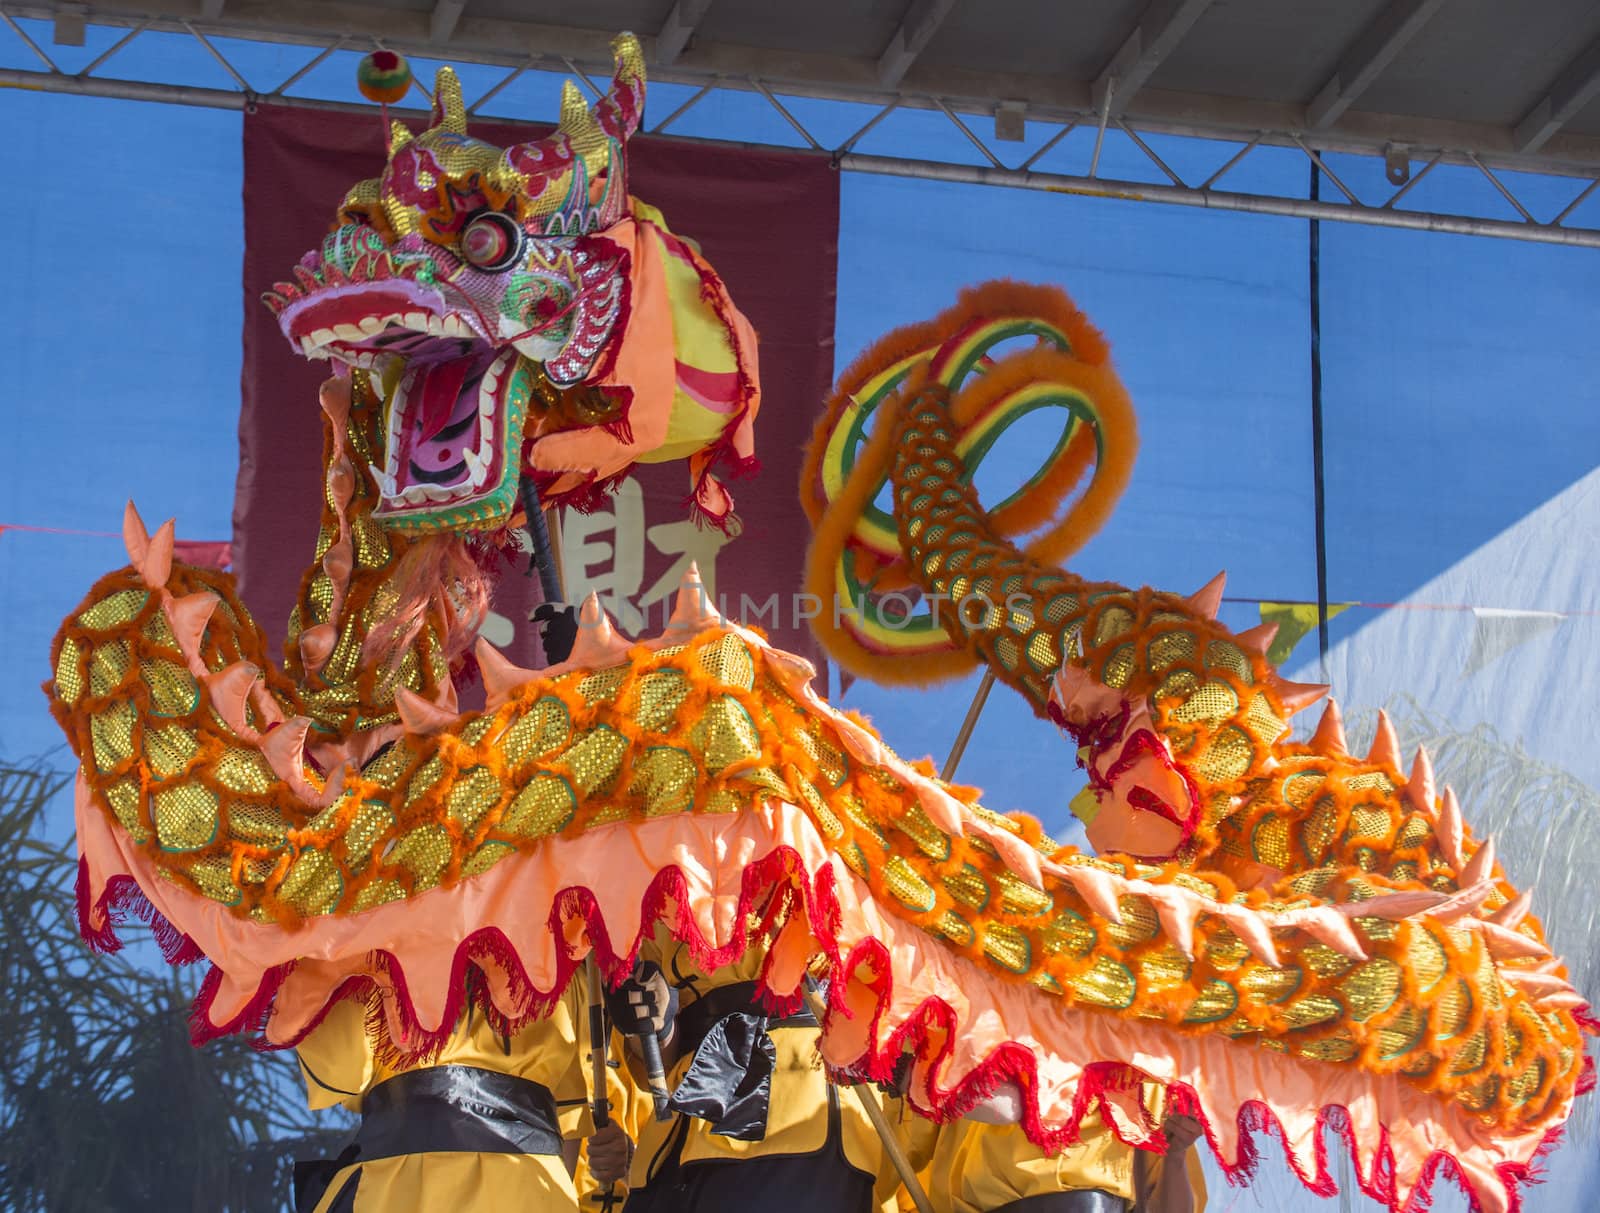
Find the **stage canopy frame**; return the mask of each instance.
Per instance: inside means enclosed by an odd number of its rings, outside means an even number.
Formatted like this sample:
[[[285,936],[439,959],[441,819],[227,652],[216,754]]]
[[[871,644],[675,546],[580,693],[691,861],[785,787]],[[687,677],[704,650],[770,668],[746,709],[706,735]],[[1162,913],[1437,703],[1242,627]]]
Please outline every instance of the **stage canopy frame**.
[[[239,109],[261,102],[327,105],[290,91],[332,54],[386,47],[414,56],[504,67],[506,74],[474,100],[470,111],[496,117],[495,97],[526,72],[568,71],[591,85],[609,70],[609,35],[627,27],[643,38],[652,79],[694,90],[649,129],[662,134],[718,89],[757,93],[782,117],[789,144],[827,152],[846,170],[1600,248],[1600,149],[1600,10],[1582,0],[1351,0],[1335,5],[1303,0],[1005,0],[809,0],[803,5],[751,0],[612,0],[579,6],[554,0],[171,0],[158,2],[0,3],[0,17],[37,59],[37,67],[0,69],[0,86]],[[129,45],[150,31],[191,35],[222,68],[234,87],[203,87],[177,79],[122,79],[108,74]],[[973,164],[855,150],[883,119],[901,108],[940,113],[978,154]],[[1235,185],[1240,164],[1267,148],[1296,148],[1333,188],[1325,196],[1289,196]],[[224,51],[228,39],[304,46],[309,59],[281,84],[251,82]],[[1409,209],[1406,197],[1440,165],[1466,166],[1491,186],[1447,210]],[[795,114],[794,97],[872,106],[867,122],[830,147]],[[1189,136],[1229,145],[1205,180],[1176,172],[1151,143],[1151,135]],[[1101,153],[1108,137],[1126,139],[1147,159],[1152,180],[1116,180],[1102,175]],[[69,73],[51,55],[55,46],[81,46],[94,26],[113,27],[116,39],[86,67]],[[1094,135],[1087,165],[1052,172],[1040,163],[1075,130]],[[1347,182],[1329,161],[1332,154],[1379,158],[1384,172]],[[1522,174],[1570,179],[1571,189],[1530,193]],[[1018,152],[1030,123],[1050,131],[1043,142]]]

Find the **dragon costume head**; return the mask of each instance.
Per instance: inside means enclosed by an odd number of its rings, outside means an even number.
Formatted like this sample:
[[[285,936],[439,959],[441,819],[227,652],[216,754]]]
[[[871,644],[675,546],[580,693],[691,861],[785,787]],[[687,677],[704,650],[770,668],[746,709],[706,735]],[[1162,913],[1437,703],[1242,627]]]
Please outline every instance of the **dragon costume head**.
[[[636,460],[691,459],[696,507],[713,521],[725,520],[731,503],[708,471],[717,456],[752,459],[749,430],[757,405],[753,334],[698,251],[669,233],[657,213],[629,198],[626,148],[641,119],[646,86],[637,39],[625,34],[615,41],[616,71],[610,92],[591,109],[570,80],[564,87],[559,124],[552,133],[502,149],[469,135],[459,80],[447,66],[436,74],[431,125],[418,135],[398,121],[390,126],[387,161],[380,175],[350,188],[328,233],[264,299],[298,352],[358,372],[382,398],[384,423],[370,471],[381,497],[373,517],[390,528],[413,531],[492,529],[503,524],[516,506],[522,474],[532,472],[546,501],[589,503]]]

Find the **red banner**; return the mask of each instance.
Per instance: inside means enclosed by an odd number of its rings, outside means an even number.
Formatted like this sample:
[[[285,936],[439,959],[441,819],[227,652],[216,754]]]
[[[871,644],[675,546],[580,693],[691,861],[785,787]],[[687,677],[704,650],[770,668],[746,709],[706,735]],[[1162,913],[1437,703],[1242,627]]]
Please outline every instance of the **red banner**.
[[[681,570],[693,558],[726,613],[760,625],[791,652],[812,653],[814,645],[797,608],[808,528],[797,498],[800,456],[832,377],[839,177],[825,156],[810,153],[732,149],[648,136],[629,142],[630,191],[663,212],[676,232],[698,242],[759,334],[763,401],[755,431],[761,474],[730,484],[744,528],[735,540],[691,523],[685,502],[690,480],[683,464],[638,466],[605,510],[588,516],[565,511],[561,536],[568,597],[596,590],[628,635],[660,630]],[[350,184],[383,168],[384,131],[376,110],[371,115],[263,105],[244,120],[245,319],[240,450],[232,554],[242,596],[269,636],[282,635],[302,572],[313,554],[320,497],[320,422],[316,390],[329,368],[296,355],[258,297],[321,238]],[[514,573],[503,579],[486,634],[522,664],[537,664],[528,616],[539,595],[535,581]],[[500,145],[528,139],[538,127],[480,122],[471,133]]]

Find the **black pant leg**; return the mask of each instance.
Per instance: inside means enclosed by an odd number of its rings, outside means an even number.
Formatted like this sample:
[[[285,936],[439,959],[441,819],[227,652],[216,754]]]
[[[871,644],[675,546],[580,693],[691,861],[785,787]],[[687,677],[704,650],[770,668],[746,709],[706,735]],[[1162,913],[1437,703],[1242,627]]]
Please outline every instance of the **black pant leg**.
[[[849,1165],[839,1151],[826,1149],[810,1155],[764,1156],[737,1162],[703,1162],[684,1165],[685,1203],[680,1213],[816,1213],[822,1209],[834,1213],[873,1213],[873,1177]]]

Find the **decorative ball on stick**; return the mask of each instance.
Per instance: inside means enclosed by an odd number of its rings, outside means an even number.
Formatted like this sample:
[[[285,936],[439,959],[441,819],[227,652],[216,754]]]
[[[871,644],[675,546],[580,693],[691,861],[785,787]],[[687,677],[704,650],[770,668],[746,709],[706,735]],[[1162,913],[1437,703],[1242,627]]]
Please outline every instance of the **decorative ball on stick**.
[[[357,85],[362,95],[372,101],[385,105],[398,102],[405,97],[412,83],[412,71],[404,56],[390,50],[378,50],[368,54],[361,60],[357,70]]]

